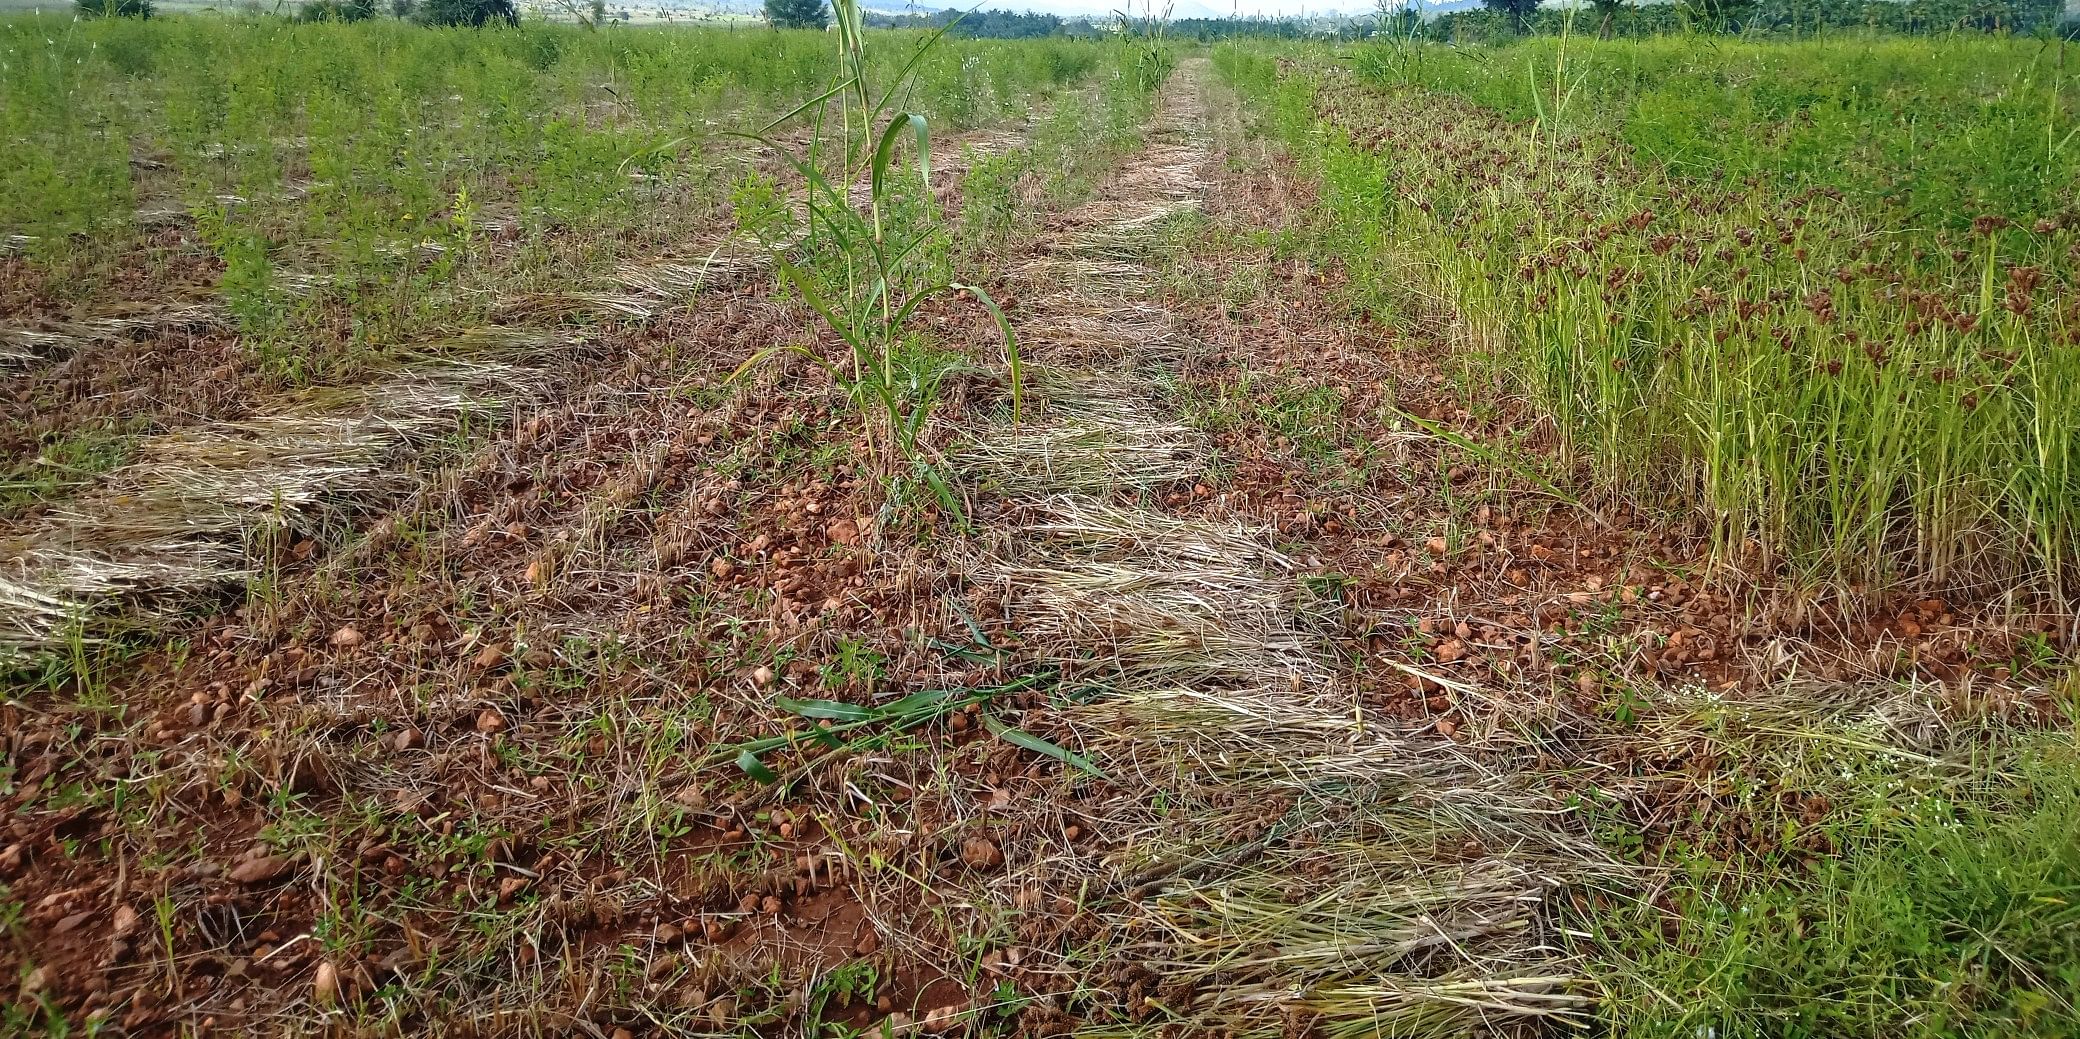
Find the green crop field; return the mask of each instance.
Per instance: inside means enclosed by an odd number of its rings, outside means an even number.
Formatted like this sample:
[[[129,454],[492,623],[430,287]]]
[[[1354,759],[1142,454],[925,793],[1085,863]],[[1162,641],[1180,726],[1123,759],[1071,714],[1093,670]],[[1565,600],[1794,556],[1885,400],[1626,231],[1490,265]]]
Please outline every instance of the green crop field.
[[[2080,52],[2043,2],[1532,4],[1291,19],[892,14],[793,0],[695,27],[587,2],[516,12],[507,0],[330,0],[274,9],[90,1],[0,17],[0,1035],[1407,1037],[1411,1036],[2080,1037]]]

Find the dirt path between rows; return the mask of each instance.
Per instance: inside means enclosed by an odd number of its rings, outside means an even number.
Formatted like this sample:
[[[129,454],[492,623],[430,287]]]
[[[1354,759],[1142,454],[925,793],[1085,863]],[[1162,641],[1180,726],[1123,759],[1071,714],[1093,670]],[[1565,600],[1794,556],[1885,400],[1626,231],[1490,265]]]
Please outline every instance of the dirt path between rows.
[[[1212,441],[1184,419],[1172,394],[1217,328],[1185,322],[1160,293],[1177,258],[1167,228],[1204,207],[1214,119],[1234,120],[1232,97],[1217,94],[1205,62],[1183,65],[1167,89],[1149,147],[1103,204],[1080,213],[1028,273],[1040,284],[1074,286],[1035,303],[1041,328],[1102,316],[1103,336],[1059,336],[1036,351],[1042,419],[981,438],[961,459],[974,479],[1003,493],[986,525],[993,535],[971,577],[1022,638],[1024,653],[1062,672],[1066,694],[1025,719],[1080,749],[1107,780],[1065,771],[1044,810],[1052,824],[1037,838],[1000,842],[1011,866],[992,889],[1069,900],[1103,920],[1102,935],[1060,961],[1026,968],[1078,979],[1075,1015],[1102,1034],[1145,1026],[1252,1033],[1364,1024],[1394,1035],[1420,1024],[1449,1030],[1567,1012],[1585,1002],[1542,934],[1541,900],[1562,874],[1608,866],[1588,843],[1541,820],[1559,808],[1534,787],[1464,759],[1447,740],[1382,723],[1357,696],[1333,639],[1340,604],[1304,579],[1314,570],[1280,551],[1280,532],[1223,509]],[[1097,834],[1104,854],[1076,856],[1074,836]]]

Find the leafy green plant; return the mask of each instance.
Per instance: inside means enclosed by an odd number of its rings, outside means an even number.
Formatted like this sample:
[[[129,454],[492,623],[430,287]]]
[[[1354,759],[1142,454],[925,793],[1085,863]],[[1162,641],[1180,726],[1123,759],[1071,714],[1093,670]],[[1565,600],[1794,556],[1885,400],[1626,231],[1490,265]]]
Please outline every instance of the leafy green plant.
[[[870,1003],[874,1000],[881,978],[878,970],[871,961],[859,960],[837,967],[821,975],[812,986],[807,1017],[812,1022],[823,1023],[827,1012],[834,1007],[846,1007],[855,1002]]]
[[[949,370],[942,365],[904,363],[921,355],[907,327],[922,305],[939,296],[966,294],[990,312],[1001,334],[1015,422],[1020,401],[1021,373],[1016,337],[1005,315],[985,289],[963,281],[933,279],[922,249],[943,231],[943,222],[930,206],[911,210],[914,221],[898,221],[899,187],[898,147],[907,134],[914,139],[918,189],[928,195],[930,180],[930,132],[923,114],[894,110],[892,104],[946,28],[930,35],[878,90],[869,73],[862,8],[856,0],[841,0],[836,4],[839,73],[833,86],[748,136],[786,155],[806,194],[808,247],[828,250],[829,263],[806,268],[791,258],[798,244],[779,233],[787,224],[767,221],[752,229],[760,235],[780,274],[849,349],[849,363],[834,363],[799,343],[757,352],[738,369],[738,377],[781,353],[794,353],[824,368],[847,389],[884,481],[913,473],[931,486],[940,504],[957,517],[965,514],[956,495],[920,447],[920,435],[936,404],[938,388]],[[804,153],[790,153],[772,134],[786,124],[805,115],[813,119],[814,133]],[[829,107],[836,107],[835,162],[827,162],[825,120]],[[866,194],[856,203],[851,190],[864,179]]]
[[[1120,35],[1131,43],[1135,52],[1135,73],[1143,90],[1153,91],[1167,75],[1173,62],[1165,37],[1175,0],[1167,0],[1159,10],[1153,0],[1147,0],[1147,5],[1138,16],[1130,10],[1116,10]]]
[[[1016,179],[1020,171],[1019,154],[976,157],[969,165],[962,180],[960,217],[963,243],[972,249],[1002,239],[1017,219]]]
[[[710,755],[707,764],[733,763],[753,779],[784,788],[791,785],[820,759],[811,759],[798,770],[785,776],[765,764],[764,755],[787,748],[824,748],[835,751],[853,751],[886,746],[894,736],[946,718],[972,707],[980,708],[994,699],[1051,683],[1056,675],[1043,671],[996,685],[967,689],[937,689],[918,692],[881,705],[861,705],[828,700],[774,697],[776,707],[813,723],[804,730],[748,741],[723,748]],[[1007,725],[984,712],[983,724],[995,735],[1018,746],[1040,753],[1095,775],[1103,775],[1091,762],[1049,741]]]

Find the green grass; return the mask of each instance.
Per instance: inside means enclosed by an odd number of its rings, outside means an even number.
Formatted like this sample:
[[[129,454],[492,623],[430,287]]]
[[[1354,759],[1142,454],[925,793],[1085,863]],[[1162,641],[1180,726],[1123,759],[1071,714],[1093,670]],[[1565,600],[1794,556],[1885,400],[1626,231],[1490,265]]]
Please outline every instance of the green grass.
[[[1357,298],[1390,315],[1446,310],[1464,360],[1493,367],[1542,406],[1565,449],[1603,488],[1705,512],[1724,560],[1788,571],[1801,588],[1842,592],[1921,580],[2035,591],[2045,603],[2070,602],[2080,574],[2080,334],[2071,275],[2080,225],[2064,207],[2080,177],[2073,133],[2080,91],[2035,44],[1978,41],[1953,47],[1924,41],[1786,44],[1573,41],[1457,54],[1426,48],[1421,61],[1373,64],[1370,82],[1323,72],[1319,54],[1281,77],[1268,54],[1227,47],[1216,58],[1323,180],[1324,248],[1352,269]]]
[[[1022,147],[976,160],[962,176],[960,221],[953,233],[955,252],[967,257],[997,249],[1036,232],[1038,216],[1090,200],[1101,174],[1140,145],[1142,128],[1153,106],[1154,91],[1146,79],[1132,73],[1140,57],[1127,48],[1108,48],[1091,89],[1064,97],[1032,127]]]
[[[1360,59],[1370,78],[1456,95],[1513,119],[1556,121],[1569,130],[1612,133],[1644,157],[1689,177],[1737,186],[1755,178],[1787,193],[1821,187],[1842,192],[1859,204],[1881,207],[1902,225],[1967,229],[1975,217],[1990,213],[2027,223],[2069,205],[2080,176],[2080,140],[2072,137],[2080,92],[2080,57],[2034,41],[1978,37],[1838,37],[1799,42],[1702,41],[1694,37],[1668,36],[1619,42],[1539,37],[1492,49],[1426,50],[1421,60],[1388,65],[1382,50]]]
[[[55,435],[34,455],[0,467],[0,516],[52,498],[72,488],[86,484],[99,474],[109,471],[127,460],[132,439],[120,431],[103,428],[91,428]]]
[[[754,137],[786,160],[791,188],[754,177],[734,191],[740,227],[764,245],[785,283],[844,345],[849,356],[834,362],[806,344],[782,343],[754,353],[731,378],[738,380],[772,359],[803,359],[825,370],[853,404],[885,502],[901,502],[913,486],[960,526],[966,526],[965,504],[933,460],[934,450],[922,440],[949,378],[1000,364],[1014,424],[1019,416],[1023,381],[1017,336],[983,281],[977,249],[956,247],[955,229],[931,191],[933,133],[924,113],[900,108],[916,93],[956,94],[930,82],[931,61],[948,42],[938,33],[912,40],[864,30],[862,8],[849,0],[836,0],[838,69],[830,84]],[[930,335],[916,328],[919,312],[942,297],[972,305],[996,323],[998,357],[975,357],[936,348]],[[1021,160],[1031,160],[1038,150],[1030,146],[965,179],[983,190],[978,221],[965,225],[984,241],[1006,235],[1016,220],[1015,176]],[[798,119],[812,131],[808,143],[794,149],[769,134]],[[1131,50],[1112,46],[1113,83],[1136,82],[1144,95],[1156,84],[1122,75]],[[908,46],[908,55],[890,76],[876,75],[877,67]],[[1109,114],[1118,107],[1116,90],[1100,88],[1101,108]],[[1069,100],[1064,114],[1073,119],[1084,115],[1077,100]],[[800,216],[782,200],[797,196],[806,203]]]
[[[754,128],[830,81],[836,61],[824,33],[662,28],[599,32],[542,23],[485,31],[435,29],[394,22],[303,24],[273,17],[175,16],[146,21],[21,15],[0,18],[0,237],[21,235],[43,294],[65,302],[96,303],[134,291],[134,267],[167,251],[144,214],[176,213],[220,270],[211,288],[250,349],[293,382],[326,381],[352,358],[439,330],[488,320],[494,303],[517,292],[571,292],[609,281],[618,262],[681,255],[718,230],[746,145],[725,131]],[[1033,42],[950,40],[925,55],[902,102],[944,132],[1021,117],[1050,93],[1082,84],[1106,64],[1107,44],[1067,39]],[[908,55],[915,33],[887,33],[867,63],[883,76]]]
[[[1181,405],[1191,423],[1211,433],[1243,433],[1255,430],[1269,431],[1281,450],[1316,473],[1339,469],[1352,437],[1343,416],[1344,401],[1332,386],[1311,383],[1289,372],[1246,371],[1239,376],[1207,387],[1185,388]]]
[[[17,16],[0,19],[0,133],[19,145],[0,157],[0,193],[9,231],[42,236],[99,230],[126,222],[136,178],[127,165],[135,141],[171,151],[178,179],[196,196],[245,189],[255,195],[305,171],[329,193],[311,204],[313,221],[338,216],[328,208],[373,194],[385,213],[420,234],[436,230],[460,188],[480,201],[518,194],[525,222],[581,221],[612,197],[632,205],[625,163],[670,137],[712,133],[711,120],[753,118],[826,83],[835,63],[823,33],[668,29],[590,33],[573,27],[532,24],[510,31],[437,30],[397,23],[299,24],[272,18],[175,17],[143,21]],[[970,127],[1022,109],[1036,90],[1080,80],[1096,69],[1104,47],[1066,40],[1020,45],[950,39],[920,64],[915,104],[945,126]],[[872,60],[884,66],[907,48],[889,47]]]
[[[2080,810],[2080,767],[2071,738],[2047,738],[2025,750],[2014,764],[1963,783],[1933,784],[1912,780],[1910,768],[1875,760],[1859,778],[1864,800],[1845,806],[1848,818],[1834,827],[1839,854],[1817,859],[1810,868],[1698,857],[1663,896],[1663,906],[1630,906],[1596,917],[1589,942],[1607,998],[1601,1012],[1618,1034],[1645,1036],[1832,1037],[2070,1036],[2080,1032]]]

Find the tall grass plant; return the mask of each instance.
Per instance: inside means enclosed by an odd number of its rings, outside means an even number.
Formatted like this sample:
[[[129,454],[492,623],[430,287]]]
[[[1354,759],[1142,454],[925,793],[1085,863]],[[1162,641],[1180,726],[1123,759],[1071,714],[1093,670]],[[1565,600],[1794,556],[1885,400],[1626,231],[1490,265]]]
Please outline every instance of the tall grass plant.
[[[1634,499],[1704,513],[1728,567],[1767,581],[1787,573],[1797,591],[1862,596],[1904,583],[1963,586],[2069,615],[2080,582],[2080,256],[2072,82],[2053,79],[2036,44],[1973,42],[1917,68],[1905,59],[1928,42],[1870,43],[1864,65],[1780,79],[1778,68],[1827,69],[1845,43],[1690,45],[1572,40],[1563,66],[1554,42],[1377,67],[1369,83],[1308,70],[1280,77],[1268,57],[1231,47],[1218,56],[1323,175],[1335,246],[1385,300],[1448,304],[1472,349],[1536,400],[1567,450],[1602,485]],[[1674,115],[1681,93],[1650,74],[1623,80],[1610,70],[1670,62],[1678,45],[1693,49],[1687,72],[1742,103]],[[1565,119],[1552,101],[1565,78]]]

